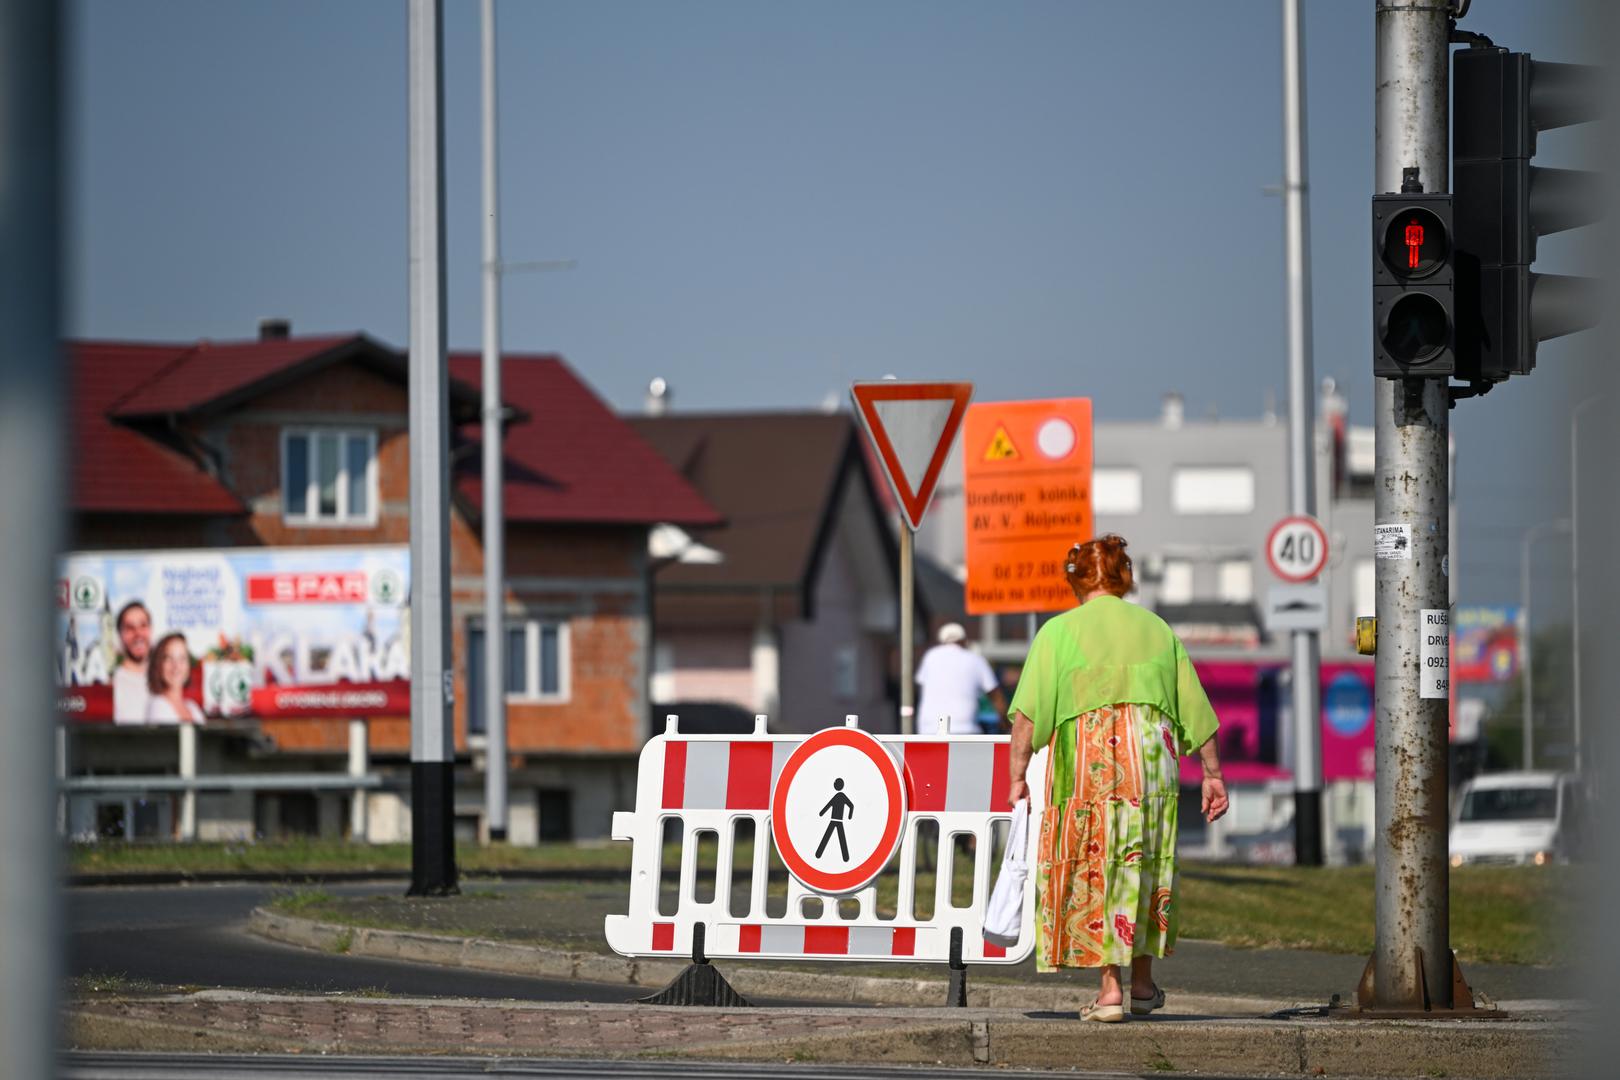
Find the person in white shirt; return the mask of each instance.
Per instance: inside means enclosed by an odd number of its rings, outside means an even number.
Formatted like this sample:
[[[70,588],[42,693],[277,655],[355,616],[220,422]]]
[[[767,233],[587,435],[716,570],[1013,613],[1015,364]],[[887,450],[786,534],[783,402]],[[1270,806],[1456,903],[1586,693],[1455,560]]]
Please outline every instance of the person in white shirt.
[[[151,642],[151,622],[149,612],[140,600],[123,605],[114,621],[121,647],[121,656],[112,674],[113,718],[117,724],[141,724],[146,722],[150,691],[148,687],[148,665]]]
[[[978,734],[981,730],[976,721],[981,695],[988,695],[999,715],[1006,713],[1006,701],[995,673],[984,658],[966,647],[966,631],[960,624],[952,622],[941,627],[938,633],[938,644],[926,651],[914,675],[920,690],[916,729],[919,734],[932,734],[940,717],[948,720],[948,732],[954,734]]]
[[[150,668],[149,686],[150,696],[146,718],[149,723],[176,724],[183,722],[200,723],[204,722],[204,714],[197,704],[183,695],[192,675],[193,664],[184,635],[176,632],[162,638],[154,650]]]

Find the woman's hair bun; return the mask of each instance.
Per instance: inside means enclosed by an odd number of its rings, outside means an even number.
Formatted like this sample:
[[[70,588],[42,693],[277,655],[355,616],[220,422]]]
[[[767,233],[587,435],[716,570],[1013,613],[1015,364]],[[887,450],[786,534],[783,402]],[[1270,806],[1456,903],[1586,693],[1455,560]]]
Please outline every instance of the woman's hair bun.
[[[1121,597],[1135,588],[1130,557],[1125,553],[1127,545],[1125,539],[1117,534],[1110,533],[1078,544],[1071,548],[1064,567],[1073,585],[1084,594],[1100,589]]]

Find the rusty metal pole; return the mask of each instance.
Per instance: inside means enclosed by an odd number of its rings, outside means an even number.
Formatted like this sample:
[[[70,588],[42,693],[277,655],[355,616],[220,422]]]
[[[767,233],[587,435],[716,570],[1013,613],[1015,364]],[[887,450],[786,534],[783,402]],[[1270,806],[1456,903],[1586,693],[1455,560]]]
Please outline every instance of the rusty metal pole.
[[[1452,1008],[1453,997],[1448,898],[1448,674],[1425,635],[1448,635],[1448,423],[1447,381],[1442,379],[1375,379],[1376,456],[1375,520],[1380,532],[1376,564],[1377,657],[1376,662],[1376,935],[1371,1006],[1381,1009]],[[1451,5],[1447,0],[1376,0],[1375,193],[1401,192],[1404,169],[1416,168],[1424,192],[1448,191],[1449,38]]]

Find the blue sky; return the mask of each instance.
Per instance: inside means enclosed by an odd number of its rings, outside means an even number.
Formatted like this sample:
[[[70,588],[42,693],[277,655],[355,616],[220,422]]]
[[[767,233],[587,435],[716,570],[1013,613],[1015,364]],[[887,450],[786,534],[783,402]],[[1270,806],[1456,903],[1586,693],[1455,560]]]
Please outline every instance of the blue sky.
[[[670,380],[678,408],[813,407],[859,378],[969,379],[981,400],[1090,395],[1100,418],[1148,417],[1168,389],[1184,393],[1190,415],[1257,416],[1268,389],[1285,401],[1281,202],[1263,191],[1281,177],[1279,4],[1270,2],[1136,4],[1064,2],[504,2],[499,5],[503,256],[510,261],[576,258],[575,270],[507,277],[503,336],[508,350],[560,351],[615,406],[636,408],[652,375]],[[70,331],[77,336],[173,339],[249,337],[261,315],[290,316],[296,333],[360,329],[400,346],[407,342],[405,4],[400,0],[140,3],[80,0],[72,5]],[[1373,0],[1305,3],[1316,371],[1339,379],[1358,423],[1371,423],[1368,215],[1372,157]],[[1568,343],[1543,345],[1538,373],[1455,411],[1465,601],[1515,600],[1519,531],[1567,506]],[[453,346],[479,345],[478,3],[445,3],[449,328]],[[1550,59],[1585,60],[1560,4],[1477,0],[1464,26]],[[1551,239],[1541,246],[1547,268],[1570,270],[1570,244]],[[1536,583],[1552,595],[1568,557],[1555,555]],[[1555,164],[1572,140],[1546,136],[1540,160]]]

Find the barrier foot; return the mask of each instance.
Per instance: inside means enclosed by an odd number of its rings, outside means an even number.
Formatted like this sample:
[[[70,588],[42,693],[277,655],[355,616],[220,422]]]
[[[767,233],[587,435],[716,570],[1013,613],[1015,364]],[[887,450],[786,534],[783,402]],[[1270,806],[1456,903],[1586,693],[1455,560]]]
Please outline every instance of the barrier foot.
[[[636,1003],[654,1005],[727,1007],[749,1007],[750,1003],[738,993],[710,963],[704,952],[705,924],[699,923],[693,927],[693,944],[692,961],[666,988],[654,995],[638,999]]]
[[[951,930],[949,964],[949,979],[946,1003],[947,1007],[967,1007],[967,970],[962,958],[962,929],[958,927]]]

